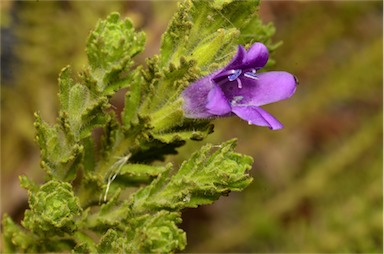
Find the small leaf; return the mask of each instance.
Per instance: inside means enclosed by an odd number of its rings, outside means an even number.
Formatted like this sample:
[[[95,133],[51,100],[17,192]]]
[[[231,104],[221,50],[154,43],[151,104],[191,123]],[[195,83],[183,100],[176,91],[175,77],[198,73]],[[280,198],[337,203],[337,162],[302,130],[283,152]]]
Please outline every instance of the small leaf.
[[[128,85],[126,81],[127,77],[127,73],[125,73],[133,63],[132,58],[134,56],[144,49],[145,39],[144,33],[136,33],[130,19],[120,20],[120,15],[117,13],[113,13],[106,18],[106,20],[99,21],[96,27],[89,37],[86,50],[91,70],[90,74],[96,82],[97,90],[104,93],[105,95],[109,95],[118,89],[119,89]]]
[[[59,97],[62,108],[60,111],[60,122],[63,130],[68,138],[70,137],[74,139],[70,142],[77,142],[91,135],[93,129],[102,126],[108,120],[109,115],[104,112],[109,106],[108,100],[106,96],[100,95],[91,90],[92,88],[86,75],[82,76],[86,85],[78,83],[75,84],[70,77],[70,68],[66,67],[60,72],[59,81],[60,88]]]
[[[73,85],[73,81],[70,76],[71,72],[70,71],[70,67],[68,66],[61,70],[58,81],[59,81],[59,92],[58,96],[59,98],[61,111],[67,112],[69,108],[69,96],[70,90]]]
[[[121,190],[119,189],[114,192],[114,196],[107,201],[107,203],[102,204],[100,208],[100,212],[92,214],[86,218],[85,222],[86,227],[92,229],[97,232],[104,232],[111,228],[118,227],[122,223],[122,219],[126,217],[126,215],[130,213],[130,209],[128,205],[127,201],[123,201],[123,202],[119,200]]]
[[[142,92],[144,80],[140,72],[141,68],[137,68],[135,72],[133,78],[132,77],[133,80],[130,86],[130,90],[126,93],[125,100],[125,105],[124,109],[122,113],[122,121],[125,129],[129,129],[132,123],[133,124],[138,124],[139,120],[138,119],[138,115],[137,115],[140,105],[142,101]]]
[[[29,193],[29,198],[30,210],[26,211],[24,220],[22,222],[23,226],[29,229],[37,234],[42,236],[48,233],[50,234],[59,236],[65,233],[73,233],[76,229],[75,218],[81,214],[82,210],[79,204],[77,197],[75,197],[70,184],[53,180],[52,180],[41,186],[39,190],[35,193]]]
[[[161,211],[154,214],[148,214],[130,221],[131,226],[126,239],[125,251],[129,253],[170,253],[176,250],[184,250],[186,243],[186,237],[185,232],[178,228],[176,224],[181,223],[180,213]]]
[[[115,185],[126,187],[141,186],[144,184],[148,184],[157,176],[166,170],[166,167],[154,166],[143,164],[130,164],[132,163],[122,166],[118,173],[118,177],[113,181],[114,186]]]
[[[257,11],[260,1],[237,1],[227,0],[205,1],[197,1],[187,0],[179,4],[178,10],[162,38],[160,61],[161,66],[166,66],[170,63],[174,63],[182,56],[189,60],[193,59],[198,62],[197,66],[205,74],[211,70],[213,66],[220,67],[227,63],[235,52],[238,44],[246,45],[258,41],[267,45],[270,49],[274,48],[270,40],[271,35],[275,32],[272,25],[263,25],[258,17]]]
[[[19,176],[20,185],[25,189],[31,192],[32,193],[34,193],[38,191],[39,187],[36,183],[32,181],[26,176]]]
[[[109,229],[102,237],[99,244],[97,246],[97,252],[100,253],[122,253],[124,252],[122,240],[123,242],[123,240],[119,235],[114,229]]]
[[[207,120],[192,120],[190,121],[184,121],[182,127],[172,129],[167,132],[162,132],[154,134],[153,133],[153,137],[158,140],[165,143],[172,143],[183,140],[190,140],[201,141],[206,137],[213,132],[214,126]]]
[[[240,191],[250,184],[252,178],[245,172],[251,168],[252,161],[251,157],[235,153],[233,150],[236,144],[234,139],[222,144],[217,151],[213,152],[214,147],[209,144],[202,147],[200,151],[193,154],[191,158],[183,163],[177,173],[172,177],[170,177],[170,168],[162,174],[148,186],[139,190],[134,196],[133,201],[134,209],[163,209],[180,210],[187,207],[197,207],[198,205],[209,204],[216,200],[222,195],[226,195],[231,191]]]
[[[93,239],[85,234],[79,231],[78,231],[73,235],[75,242],[76,240],[77,244],[72,250],[72,253],[96,253],[97,251],[96,244],[95,244]]]
[[[149,85],[149,89],[144,90],[142,97],[144,99],[140,108],[140,115],[145,116],[161,110],[165,114],[163,107],[167,107],[172,110],[173,105],[179,98],[180,94],[189,83],[195,80],[199,77],[199,70],[196,66],[196,61],[192,60],[188,61],[185,58],[181,57],[178,62],[172,63],[165,68],[160,68],[159,58],[155,56],[147,61],[148,69],[143,71],[142,75]]]
[[[37,132],[36,138],[41,150],[41,167],[46,170],[47,174],[51,177],[67,181],[73,180],[75,178],[77,169],[80,165],[83,153],[83,146],[76,143],[72,143],[72,137],[69,133],[63,132],[61,128],[57,125],[51,127],[41,119],[40,115],[35,114],[36,119],[34,124]]]
[[[2,220],[3,245],[3,249],[4,253],[9,253],[28,252],[26,251],[33,252],[38,252],[34,244],[38,238],[32,234],[25,231],[18,225],[6,214],[4,214]]]

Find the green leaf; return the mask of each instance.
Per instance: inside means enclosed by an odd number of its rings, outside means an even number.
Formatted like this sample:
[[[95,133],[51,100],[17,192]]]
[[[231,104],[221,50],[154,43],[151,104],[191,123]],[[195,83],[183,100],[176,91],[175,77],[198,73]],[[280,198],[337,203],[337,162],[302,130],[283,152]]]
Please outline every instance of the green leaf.
[[[104,127],[104,134],[101,139],[102,143],[102,150],[101,148],[103,158],[106,159],[110,156],[111,150],[112,152],[115,148],[115,144],[119,142],[119,140],[123,138],[123,134],[120,129],[120,125],[115,117],[111,117]]]
[[[246,187],[251,183],[252,179],[246,172],[251,169],[253,161],[252,157],[233,152],[236,145],[236,140],[232,139],[218,146],[218,150],[211,155],[212,151],[216,146],[209,144],[202,147],[199,152],[193,154],[191,158],[182,164],[179,170],[175,176],[175,179],[179,179],[183,181],[187,178],[194,179],[195,182],[202,186],[202,189],[206,188],[210,189],[212,185],[217,188],[216,192],[225,193],[228,191],[240,191]]]
[[[36,183],[32,181],[26,176],[19,176],[20,185],[25,189],[31,191],[33,193],[37,192],[39,188],[39,187]]]
[[[170,108],[179,98],[180,94],[189,83],[196,80],[199,76],[200,71],[196,66],[196,60],[186,60],[183,56],[175,62],[166,67],[161,68],[161,65],[158,57],[153,57],[147,61],[148,69],[142,73],[145,79],[150,85],[148,90],[146,91],[145,98],[140,109],[140,114],[145,115],[160,111],[164,107]],[[156,129],[162,129],[158,127],[154,126]],[[167,112],[161,112],[165,114]],[[179,120],[175,121],[179,123]]]
[[[185,232],[178,228],[176,224],[181,223],[180,213],[161,211],[154,214],[147,214],[131,220],[129,229],[126,239],[125,251],[129,253],[170,253],[176,250],[184,250],[186,243],[186,237]]]
[[[150,162],[158,159],[162,160],[164,155],[177,153],[174,149],[184,144],[186,140],[190,139],[195,140],[201,139],[211,132],[211,126],[209,132],[207,127],[208,121],[195,122],[194,127],[185,120],[182,108],[182,101],[179,96],[185,87],[192,81],[197,79],[199,71],[196,67],[196,62],[192,60],[187,61],[182,57],[177,65],[171,64],[166,68],[159,69],[158,56],[148,60],[148,69],[142,73],[145,81],[149,83],[149,89],[142,91],[143,102],[142,103],[136,119],[148,119],[148,125],[143,129],[147,134],[147,138],[140,140],[140,151],[133,151],[133,158],[140,162]],[[151,155],[153,160],[148,160]]]
[[[123,249],[124,244],[123,239],[118,233],[117,231],[113,229],[109,229],[102,237],[99,244],[97,246],[97,252],[100,253],[123,253],[124,251],[124,247]]]
[[[37,132],[36,139],[40,147],[41,153],[41,167],[46,170],[47,174],[51,177],[67,181],[73,180],[75,178],[77,170],[80,166],[83,154],[83,146],[73,143],[73,138],[68,132],[64,132],[58,125],[51,127],[41,119],[40,115],[35,114],[36,119],[34,124]]]
[[[161,65],[165,66],[170,63],[174,63],[182,56],[197,61],[197,66],[202,69],[204,74],[224,65],[230,60],[236,51],[238,44],[249,45],[254,42],[259,41],[264,43],[272,50],[275,46],[271,45],[270,37],[274,32],[273,25],[262,25],[257,13],[259,2],[258,0],[250,1],[235,1],[227,0],[205,1],[197,1],[186,0],[179,4],[177,12],[162,39],[160,61]]]
[[[197,207],[198,205],[209,204],[216,200],[222,195],[227,195],[231,191],[240,191],[250,184],[252,178],[245,172],[251,168],[252,161],[251,157],[235,153],[233,150],[236,144],[234,139],[221,144],[218,150],[213,152],[215,147],[209,144],[202,147],[200,151],[193,154],[191,158],[183,163],[177,173],[171,177],[170,172],[170,168],[162,174],[148,186],[139,190],[134,196],[133,201],[133,205],[135,210],[150,209],[163,209],[180,210],[187,207]]]
[[[191,28],[193,24],[190,17],[190,10],[192,5],[191,1],[184,1],[184,3],[178,5],[178,11],[174,15],[172,20],[168,27],[167,31],[163,34],[162,39],[160,51],[161,61],[165,66],[170,62],[180,58],[180,54],[176,55],[175,53],[181,48],[185,47],[186,41],[188,40]]]
[[[79,217],[82,211],[78,199],[74,194],[72,190],[72,187],[69,183],[52,180],[39,187],[41,188],[37,192],[29,191],[29,199],[30,209],[25,212],[25,216],[22,222],[23,226],[35,233],[42,236],[48,234],[60,236],[64,234],[64,233],[71,234],[76,230],[76,217]]]
[[[87,172],[93,172],[96,166],[97,161],[96,158],[97,154],[95,145],[94,140],[89,138],[90,139],[84,139],[83,143],[84,147],[83,166],[84,171]]]
[[[186,119],[181,127],[177,128],[177,127],[167,131],[168,132],[153,133],[153,137],[161,142],[168,143],[173,143],[179,141],[186,140],[190,140],[201,141],[206,137],[213,132],[214,125],[207,120],[193,120],[187,121]]]
[[[145,184],[149,184],[153,179],[166,170],[166,167],[156,166],[152,166],[144,164],[132,164],[130,163],[123,166],[115,173],[117,178],[113,180],[112,185],[121,186],[125,188],[128,187],[132,187],[136,186],[139,187]]]
[[[19,226],[6,214],[4,214],[2,219],[3,233],[3,249],[4,253],[10,253],[27,252],[25,251],[34,252],[38,252],[36,248],[35,241],[36,243],[37,238],[36,236],[24,230]]]
[[[130,86],[130,88],[125,97],[125,104],[123,112],[121,114],[122,118],[122,122],[125,129],[129,129],[130,128],[132,124],[136,125],[139,123],[138,114],[137,114],[141,104],[142,100],[143,87],[144,79],[141,74],[141,69],[139,66],[134,73],[133,80]]]
[[[95,244],[93,239],[85,234],[79,231],[77,231],[73,236],[77,244],[72,250],[73,253],[96,253],[97,251],[96,244]]]
[[[70,97],[69,99],[70,90],[73,85],[73,81],[71,77],[70,67],[68,66],[61,70],[58,81],[59,81],[59,98],[61,111],[66,112],[70,111],[69,110],[69,103]]]
[[[125,226],[122,224],[122,220],[126,217],[126,215],[130,213],[130,208],[127,201],[123,201],[119,200],[121,190],[119,188],[110,199],[105,203],[100,206],[99,212],[89,215],[84,221],[84,226],[95,231],[101,233],[106,232],[110,228],[120,228]]]
[[[104,125],[110,116],[104,112],[109,106],[109,104],[106,96],[99,95],[92,91],[88,86],[79,83],[75,84],[71,77],[70,67],[66,67],[61,72],[59,78],[59,83],[60,87],[59,94],[59,98],[61,106],[60,115],[60,120],[63,130],[65,130],[67,136],[73,136],[75,143],[91,135],[93,129]]]
[[[96,82],[97,90],[107,95],[111,94],[122,87],[128,86],[128,76],[129,67],[133,65],[132,57],[141,52],[144,48],[145,40],[145,36],[143,32],[137,33],[134,29],[130,19],[120,20],[120,15],[117,13],[113,13],[106,18],[106,20],[99,21],[96,27],[89,37],[86,50],[91,70],[91,75]]]
[[[185,233],[176,226],[181,222],[180,213],[162,211],[151,214],[145,214],[141,215],[130,212],[129,207],[126,203],[116,207],[116,199],[112,199],[108,204],[103,205],[101,213],[97,218],[97,230],[104,229],[105,231],[97,247],[98,252],[103,253],[108,252],[119,253],[123,252],[132,253],[157,253],[161,252],[168,253],[178,249],[180,250],[184,249],[186,242]],[[110,219],[115,217],[115,221]],[[124,223],[120,222],[124,219]]]
[[[215,32],[201,40],[196,48],[189,55],[194,58],[197,62],[199,66],[205,66],[210,65],[214,62],[219,62],[221,57],[220,55],[220,50],[233,44],[235,37],[239,36],[239,32],[236,28],[220,29]]]

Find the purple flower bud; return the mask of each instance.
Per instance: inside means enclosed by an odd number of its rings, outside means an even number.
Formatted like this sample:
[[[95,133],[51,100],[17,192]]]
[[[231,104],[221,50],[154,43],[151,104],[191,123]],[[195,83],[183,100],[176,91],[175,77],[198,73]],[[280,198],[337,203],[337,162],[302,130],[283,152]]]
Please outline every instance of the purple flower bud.
[[[186,118],[208,118],[224,116],[229,116],[234,114],[252,124],[262,126],[267,126],[271,129],[279,129],[284,126],[275,118],[270,114],[261,108],[260,106],[286,99],[292,96],[296,89],[296,78],[291,74],[286,72],[276,71],[257,73],[267,63],[269,55],[268,50],[262,43],[254,43],[247,52],[243,46],[239,45],[237,53],[229,64],[222,69],[206,76],[190,85],[181,93],[184,100],[183,110]]]

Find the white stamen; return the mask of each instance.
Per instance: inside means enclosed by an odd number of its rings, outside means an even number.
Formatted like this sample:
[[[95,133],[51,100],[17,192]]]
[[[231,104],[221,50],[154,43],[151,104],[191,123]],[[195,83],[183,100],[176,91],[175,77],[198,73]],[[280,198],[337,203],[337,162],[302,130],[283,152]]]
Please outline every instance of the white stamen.
[[[253,80],[258,80],[259,79],[257,75],[256,75],[254,71],[250,72],[248,72],[244,73],[244,76],[248,78],[255,79]]]
[[[240,90],[242,88],[242,84],[240,79],[237,79],[238,87]]]

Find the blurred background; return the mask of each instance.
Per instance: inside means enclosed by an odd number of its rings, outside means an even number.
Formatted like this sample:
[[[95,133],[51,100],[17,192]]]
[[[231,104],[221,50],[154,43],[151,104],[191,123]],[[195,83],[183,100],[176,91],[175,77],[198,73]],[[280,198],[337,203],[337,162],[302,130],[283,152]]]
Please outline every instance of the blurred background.
[[[283,130],[275,131],[249,125],[237,118],[215,120],[215,132],[205,142],[219,143],[230,138],[238,137],[238,151],[252,156],[255,162],[251,171],[255,181],[244,191],[220,198],[214,205],[184,211],[182,228],[187,231],[188,245],[185,252],[232,252],[285,253],[289,252],[336,253],[383,253],[383,90],[383,1],[263,1],[259,13],[264,22],[274,22],[276,29],[275,42],[284,41],[273,56],[277,64],[270,69],[287,71],[296,75],[301,83],[292,99],[264,107],[286,125]],[[54,124],[58,105],[57,92],[57,77],[61,68],[69,64],[78,72],[86,63],[85,46],[87,36],[98,20],[112,11],[118,11],[124,16],[129,16],[137,27],[147,33],[147,50],[136,60],[142,64],[145,58],[157,53],[161,35],[176,8],[176,1],[91,1],[59,1],[47,2],[1,1],[1,213],[7,212],[17,221],[21,220],[27,205],[27,193],[19,186],[18,175],[25,174],[37,181],[44,181],[44,174],[39,167],[39,151],[34,141],[33,112],[39,111],[45,120]],[[168,159],[177,165],[201,144],[192,142],[180,149],[180,154]],[[113,98],[114,105],[122,105],[122,95]]]

